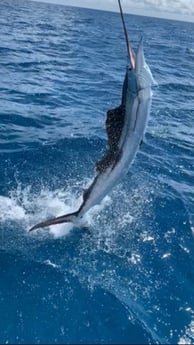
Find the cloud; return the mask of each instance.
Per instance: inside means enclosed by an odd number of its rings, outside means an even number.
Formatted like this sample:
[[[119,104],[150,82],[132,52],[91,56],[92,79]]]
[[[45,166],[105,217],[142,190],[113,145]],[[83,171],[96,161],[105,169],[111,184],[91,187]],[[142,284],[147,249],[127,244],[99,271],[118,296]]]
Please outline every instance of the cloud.
[[[130,11],[134,11],[134,9],[138,10],[137,9],[149,11],[149,10],[158,12],[162,11],[163,12],[174,13],[181,15],[194,15],[194,0],[141,0],[134,2],[134,0],[123,0],[122,3],[125,10]],[[109,3],[110,5],[115,7],[116,0],[106,0],[107,4]],[[97,1],[101,3],[103,2],[99,1]]]
[[[123,7],[124,12],[136,14],[141,14],[151,16],[165,17],[169,18],[189,20],[194,21],[194,0],[140,0],[136,1],[132,0],[121,0]],[[35,0],[38,1],[42,1],[58,3],[68,5],[83,7],[102,9],[106,10],[119,11],[118,2],[117,0]]]

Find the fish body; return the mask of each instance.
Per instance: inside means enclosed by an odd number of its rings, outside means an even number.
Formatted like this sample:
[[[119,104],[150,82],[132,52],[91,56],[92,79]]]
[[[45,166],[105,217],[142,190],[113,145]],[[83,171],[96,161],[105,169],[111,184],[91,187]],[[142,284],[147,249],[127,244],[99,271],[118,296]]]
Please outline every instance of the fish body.
[[[109,148],[104,157],[96,165],[97,174],[89,188],[83,192],[83,202],[77,211],[69,214],[42,222],[31,228],[30,231],[34,230],[38,228],[68,222],[79,224],[79,220],[94,206],[100,203],[105,196],[115,187],[127,173],[138,151],[144,136],[150,112],[152,93],[151,87],[154,82],[150,69],[146,63],[143,50],[143,42],[141,38],[136,55],[130,46],[131,54],[130,64],[128,64],[123,85],[122,100],[120,107],[108,112],[107,121],[107,129]],[[114,124],[116,120],[120,124],[117,129]]]

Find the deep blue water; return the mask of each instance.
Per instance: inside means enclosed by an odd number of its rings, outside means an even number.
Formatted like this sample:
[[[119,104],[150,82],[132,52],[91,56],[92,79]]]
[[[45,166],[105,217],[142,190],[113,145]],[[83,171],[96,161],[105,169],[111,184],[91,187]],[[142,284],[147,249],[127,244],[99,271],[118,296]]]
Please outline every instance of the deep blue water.
[[[119,105],[126,62],[126,51],[121,22],[119,14],[23,1],[2,0],[0,4],[0,92],[1,96],[0,123],[0,343],[123,343],[194,343],[194,122],[194,24],[144,17],[126,15],[127,26],[134,49],[143,33],[146,59],[158,84],[154,89],[152,109],[145,140],[127,176],[98,207],[91,211],[87,217],[91,230],[91,234],[83,232],[68,225],[55,227],[28,234],[28,228],[41,220],[75,210],[79,206],[82,189],[93,179],[95,162],[101,157],[106,147],[105,118],[107,110]]]

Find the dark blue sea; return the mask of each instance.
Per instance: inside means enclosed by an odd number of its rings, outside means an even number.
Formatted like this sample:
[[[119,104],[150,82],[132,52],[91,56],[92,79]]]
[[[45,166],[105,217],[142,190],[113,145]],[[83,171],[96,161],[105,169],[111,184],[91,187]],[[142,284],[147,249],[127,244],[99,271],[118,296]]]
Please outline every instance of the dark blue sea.
[[[153,102],[145,139],[128,174],[101,203],[87,214],[90,232],[80,230],[69,224],[56,226],[30,233],[28,229],[37,222],[76,210],[81,202],[82,190],[90,184],[95,174],[95,162],[102,157],[107,145],[105,126],[106,111],[120,105],[122,83],[125,72],[127,56],[120,14],[19,0],[2,0],[0,4],[0,229],[0,343],[33,344],[53,343],[100,344],[190,344],[194,343],[194,78],[194,24],[139,16],[126,15],[127,26],[133,47],[137,48],[139,39],[143,34],[146,59],[158,84],[153,89]]]

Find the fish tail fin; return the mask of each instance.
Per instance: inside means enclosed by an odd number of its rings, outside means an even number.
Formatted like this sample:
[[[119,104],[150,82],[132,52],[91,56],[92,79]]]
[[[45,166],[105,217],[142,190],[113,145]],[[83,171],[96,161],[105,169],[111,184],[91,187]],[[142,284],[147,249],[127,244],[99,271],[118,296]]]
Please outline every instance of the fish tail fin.
[[[42,228],[47,227],[51,225],[61,224],[64,223],[68,223],[68,222],[72,223],[76,223],[78,217],[79,211],[77,211],[72,213],[71,213],[55,218],[47,220],[43,222],[41,222],[30,228],[29,231],[30,232],[39,228]]]

